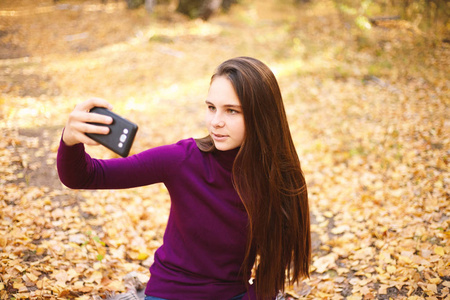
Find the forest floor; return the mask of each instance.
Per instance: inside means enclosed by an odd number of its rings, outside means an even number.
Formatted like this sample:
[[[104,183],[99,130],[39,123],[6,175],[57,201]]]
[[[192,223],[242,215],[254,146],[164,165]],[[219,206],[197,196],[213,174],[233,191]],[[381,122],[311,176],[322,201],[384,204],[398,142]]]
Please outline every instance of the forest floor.
[[[117,191],[80,191],[67,189],[58,180],[55,163],[61,132],[68,114],[76,104],[93,96],[109,99],[116,112],[136,122],[140,127],[132,152],[207,134],[203,124],[204,99],[212,72],[219,63],[231,57],[245,55],[259,58],[271,67],[279,80],[293,136],[308,184],[313,225],[313,264],[311,277],[300,284],[287,287],[288,297],[304,299],[450,299],[450,191],[449,160],[450,149],[449,68],[450,46],[445,39],[423,32],[412,23],[402,20],[381,22],[365,32],[355,27],[352,19],[336,10],[332,2],[327,0],[297,7],[281,0],[245,1],[226,14],[215,15],[209,22],[187,19],[175,13],[172,5],[159,5],[150,16],[142,9],[128,11],[122,2],[66,1],[54,5],[52,1],[4,0],[0,6],[0,299],[94,299],[125,291],[124,276],[132,272],[148,279],[153,253],[161,243],[170,204],[168,193],[162,185]],[[95,157],[108,158],[116,156],[102,147],[88,147],[87,151]]]

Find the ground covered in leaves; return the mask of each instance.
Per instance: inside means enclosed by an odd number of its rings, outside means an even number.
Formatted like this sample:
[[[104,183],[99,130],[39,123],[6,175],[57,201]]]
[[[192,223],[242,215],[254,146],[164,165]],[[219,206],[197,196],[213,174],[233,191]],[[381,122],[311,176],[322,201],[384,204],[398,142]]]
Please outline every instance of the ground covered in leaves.
[[[449,44],[405,21],[389,21],[362,32],[329,1],[318,1],[300,8],[281,1],[245,1],[225,15],[217,15],[207,23],[183,18],[173,12],[174,6],[162,5],[150,16],[143,10],[128,11],[122,2],[63,2],[55,6],[51,1],[14,0],[0,2],[0,299],[88,299],[102,297],[125,291],[123,276],[133,271],[147,276],[154,252],[161,243],[170,203],[167,191],[160,185],[120,191],[77,191],[64,188],[57,178],[55,160],[61,132],[68,114],[76,104],[92,96],[102,97],[112,101],[115,111],[140,124],[133,152],[193,136],[198,138],[207,132],[203,127],[204,100],[212,71],[222,60],[241,55],[256,56],[272,67],[280,82],[293,135],[308,183],[313,221],[313,266],[311,278],[298,285],[286,287],[291,298],[310,299],[449,299],[450,279],[449,122]],[[101,147],[90,147],[89,153],[102,159],[115,156]]]

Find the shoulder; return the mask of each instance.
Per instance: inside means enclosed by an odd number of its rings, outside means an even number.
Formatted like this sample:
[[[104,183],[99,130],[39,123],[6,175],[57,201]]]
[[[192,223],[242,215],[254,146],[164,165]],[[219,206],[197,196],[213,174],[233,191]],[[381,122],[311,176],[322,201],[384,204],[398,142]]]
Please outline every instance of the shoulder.
[[[137,155],[143,159],[148,160],[156,160],[162,163],[167,163],[170,161],[171,165],[175,164],[180,163],[192,157],[197,157],[201,155],[200,151],[197,146],[195,140],[192,138],[181,140],[173,144],[165,145],[149,149]]]
[[[199,151],[199,150],[195,141],[193,138],[187,138],[189,139],[184,139],[177,142],[178,143],[173,144],[173,146],[178,148],[178,150],[190,152],[195,152]]]
[[[194,139],[192,138],[187,138],[189,139],[185,139],[181,140],[174,144],[165,146],[162,147],[161,151],[167,151],[171,153],[181,159],[186,159],[190,157],[199,155],[201,152],[198,147]]]

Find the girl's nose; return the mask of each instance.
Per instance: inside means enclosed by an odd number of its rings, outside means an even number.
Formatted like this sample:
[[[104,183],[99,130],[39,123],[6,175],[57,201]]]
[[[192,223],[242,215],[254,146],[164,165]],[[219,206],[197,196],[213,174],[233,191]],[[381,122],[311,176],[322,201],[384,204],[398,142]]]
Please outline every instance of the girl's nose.
[[[218,114],[216,114],[213,119],[211,123],[213,126],[214,127],[219,128],[224,126],[225,124],[225,123],[220,117]]]

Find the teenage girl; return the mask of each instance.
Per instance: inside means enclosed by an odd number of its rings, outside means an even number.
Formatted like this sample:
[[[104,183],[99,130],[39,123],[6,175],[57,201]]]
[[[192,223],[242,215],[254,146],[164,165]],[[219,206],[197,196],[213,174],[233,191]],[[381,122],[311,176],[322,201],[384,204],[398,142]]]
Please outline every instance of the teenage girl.
[[[146,300],[159,299],[206,299],[210,300],[249,299],[273,299],[284,287],[286,282],[293,283],[309,276],[311,253],[309,208],[306,185],[289,129],[279,87],[275,77],[267,66],[255,58],[239,57],[223,62],[212,77],[206,101],[206,125],[210,135],[200,139],[184,139],[175,144],[153,148],[129,157],[104,160],[92,159],[84,150],[84,144],[95,145],[94,141],[88,138],[85,133],[108,134],[107,126],[98,126],[87,123],[112,123],[111,117],[88,112],[96,106],[112,109],[107,101],[96,98],[79,104],[69,116],[59,148],[57,162],[60,179],[66,186],[76,189],[123,189],[163,182],[168,189],[171,199],[171,208],[162,246],[155,253],[154,264],[150,267],[151,276],[146,289]],[[254,284],[248,284],[254,267],[255,273]]]

